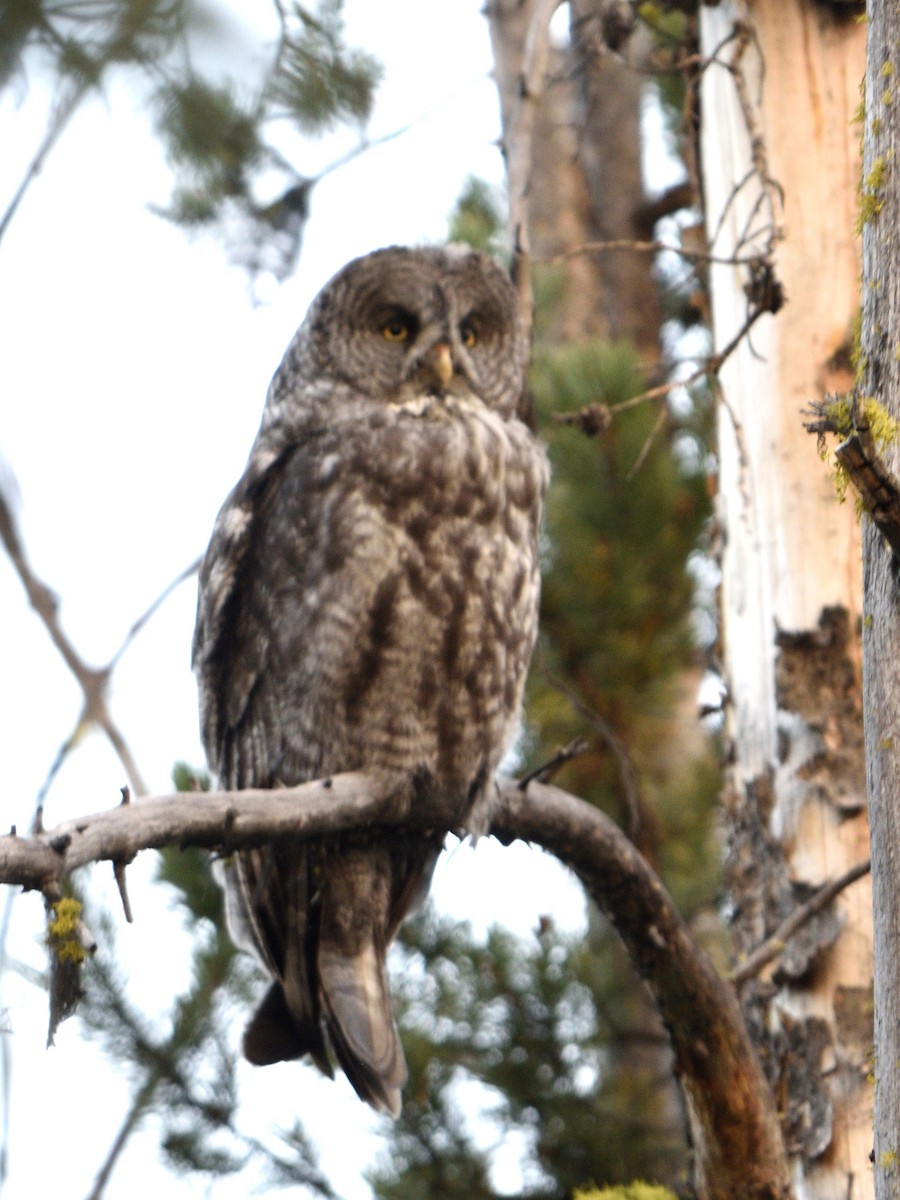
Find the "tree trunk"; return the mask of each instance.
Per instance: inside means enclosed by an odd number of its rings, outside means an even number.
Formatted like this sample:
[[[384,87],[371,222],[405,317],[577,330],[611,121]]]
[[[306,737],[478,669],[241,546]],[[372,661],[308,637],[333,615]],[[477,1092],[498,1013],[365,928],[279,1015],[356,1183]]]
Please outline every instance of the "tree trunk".
[[[560,260],[550,269],[562,275],[551,310],[542,314],[554,342],[561,343],[597,338],[630,340],[649,370],[659,364],[662,307],[649,256],[633,253],[564,255],[594,241],[648,238],[651,231],[641,225],[647,207],[643,188],[641,115],[647,77],[604,51],[600,26],[602,5],[595,0],[582,0],[570,10],[570,44],[565,50],[551,48],[541,89],[530,98],[537,104],[528,147],[513,146],[522,96],[523,65],[538,31],[534,24],[546,18],[547,8],[537,0],[494,0],[487,6],[507,159],[525,154],[529,163],[527,199],[528,238],[538,280],[545,273],[548,260]],[[651,994],[635,982],[627,1020],[636,1035],[609,1045],[610,1070],[635,1079],[659,1080],[654,1089],[654,1117],[662,1142],[685,1145],[685,1111],[673,1074],[673,1056]],[[694,705],[687,714],[689,730],[672,730],[672,741],[682,748],[682,765],[693,749],[698,760],[706,749]],[[671,1174],[660,1182],[676,1186],[688,1161],[672,1156],[667,1164]],[[642,826],[656,825],[649,812]]]
[[[875,1195],[880,1200],[896,1197],[900,1186],[900,1029],[900,861],[896,850],[900,843],[900,687],[896,639],[900,621],[897,560],[870,521],[866,519],[864,541],[864,712],[872,855],[872,877],[875,924],[874,1044],[875,1082],[874,1163]],[[869,7],[863,174],[863,231],[862,392],[885,406],[895,420],[900,418],[900,364],[897,351],[900,325],[900,298],[897,291],[897,239],[900,228],[900,196],[892,175],[898,169],[893,159],[900,128],[895,98],[897,93],[896,52],[900,28],[897,10],[876,1]],[[897,474],[900,456],[896,437],[882,451],[888,466]]]
[[[647,236],[641,162],[641,106],[646,82],[630,65],[600,52],[598,0],[581,0],[572,13],[572,39],[568,54],[552,47],[541,93],[532,97],[537,105],[529,151],[528,222],[533,254],[538,262],[566,254],[589,242],[607,239],[635,239]],[[577,254],[560,263],[565,278],[553,320],[553,336],[560,341],[597,337],[631,339],[648,366],[659,362],[662,306],[646,255],[622,253],[599,258]],[[507,164],[516,151],[509,143],[523,91],[522,77],[527,45],[535,21],[541,19],[543,6],[535,1],[493,0],[486,6],[499,93]]]
[[[727,790],[730,881],[736,949],[745,956],[816,888],[865,858],[868,854],[861,732],[859,534],[853,512],[837,505],[833,483],[818,464],[800,413],[813,399],[850,387],[851,331],[858,306],[859,259],[853,237],[858,176],[857,131],[851,127],[864,60],[865,31],[853,10],[801,0],[758,0],[743,6],[727,1],[716,7],[701,7],[701,50],[718,58],[702,74],[701,146],[707,226],[715,255],[770,256],[788,301],[780,313],[762,318],[722,369],[719,427],[720,511],[725,543],[722,565],[723,637],[732,764]],[[743,985],[742,999],[781,1110],[798,1200],[861,1200],[872,1195],[869,1063],[872,930],[869,881],[863,877],[788,943],[780,960]],[[746,319],[750,268],[717,264],[710,271],[716,349],[726,345]]]

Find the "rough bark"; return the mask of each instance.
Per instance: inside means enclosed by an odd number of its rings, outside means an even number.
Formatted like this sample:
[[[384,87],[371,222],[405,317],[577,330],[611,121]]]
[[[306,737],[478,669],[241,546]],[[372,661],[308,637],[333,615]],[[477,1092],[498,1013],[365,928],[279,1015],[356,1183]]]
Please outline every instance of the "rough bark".
[[[644,145],[641,124],[649,77],[631,64],[644,59],[645,39],[640,28],[628,39],[628,61],[610,52],[604,40],[608,4],[597,0],[577,0],[572,4],[570,74],[574,82],[574,128],[577,139],[577,162],[587,203],[582,215],[580,234],[582,242],[650,239],[653,232],[652,206],[645,194],[643,165]],[[649,367],[660,359],[660,330],[663,318],[660,296],[649,255],[623,252],[611,254],[592,268],[597,302],[581,305],[582,318],[598,322],[597,332],[610,339],[628,338]]]
[[[774,1105],[749,1039],[733,989],[719,975],[688,930],[657,876],[621,830],[596,808],[554,787],[532,782],[525,789],[510,781],[500,787],[490,831],[506,844],[518,837],[545,847],[575,871],[618,930],[641,977],[648,983],[672,1040],[678,1075],[688,1102],[697,1154],[697,1195],[710,1200],[787,1200],[787,1172]],[[147,799],[66,823],[42,834],[22,838],[13,833],[0,838],[0,881],[42,888],[55,897],[64,874],[93,860],[129,861],[140,849],[170,845],[199,845],[225,852],[282,836],[310,835],[376,825],[433,825],[437,814],[411,804],[411,795],[385,794],[365,775],[349,774],[278,791],[182,794]]]
[[[719,419],[720,515],[724,529],[722,601],[728,732],[732,749],[727,798],[733,925],[739,952],[746,955],[819,887],[866,858],[865,795],[860,733],[858,531],[852,512],[836,504],[832,482],[818,466],[800,412],[823,391],[847,388],[850,330],[858,302],[858,260],[853,238],[858,173],[857,132],[851,126],[863,64],[865,33],[852,12],[804,0],[756,0],[701,8],[702,51],[719,59],[702,74],[701,144],[707,226],[716,254],[774,250],[774,266],[789,301],[777,317],[764,317],[721,371],[723,401]],[[822,919],[808,925],[779,961],[744,986],[742,998],[779,1102],[798,1200],[862,1200],[872,1194],[869,1163],[871,1094],[866,1078],[866,1015],[871,977],[871,928],[868,879],[862,876]],[[746,315],[746,269],[717,264],[710,269],[716,347],[727,343]]]
[[[900,857],[900,677],[896,642],[900,628],[900,575],[897,557],[882,539],[872,522],[866,522],[864,542],[864,704],[866,755],[872,849],[872,877],[875,920],[874,1047],[875,1095],[874,1150],[875,1195],[880,1200],[896,1197],[900,1188]],[[879,401],[895,419],[900,419],[900,363],[897,350],[900,325],[900,271],[897,263],[900,199],[895,177],[898,166],[893,157],[900,138],[900,115],[897,110],[900,22],[896,8],[877,0],[869,5],[862,206],[863,230],[862,393]],[[896,474],[900,461],[896,439],[882,451],[888,467]]]

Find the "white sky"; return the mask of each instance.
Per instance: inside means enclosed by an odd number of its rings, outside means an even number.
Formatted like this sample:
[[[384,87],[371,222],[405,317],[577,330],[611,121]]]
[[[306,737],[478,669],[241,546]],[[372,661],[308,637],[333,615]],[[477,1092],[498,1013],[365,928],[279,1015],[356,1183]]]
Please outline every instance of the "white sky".
[[[315,191],[298,274],[253,307],[246,279],[211,240],[194,241],[148,212],[148,202],[166,203],[170,179],[136,95],[119,79],[81,112],[50,158],[0,247],[0,468],[18,501],[18,517],[33,567],[60,595],[62,624],[89,663],[107,662],[135,618],[205,546],[216,511],[241,471],[257,426],[269,378],[314,293],[344,261],[380,245],[444,239],[449,214],[469,173],[502,183],[498,114],[482,0],[348,0],[347,36],[380,58],[386,71],[370,133],[375,138],[428,113],[410,132],[326,178]],[[102,1059],[73,1020],[60,1029],[55,1050],[45,1053],[46,997],[14,976],[5,977],[0,995],[12,1054],[11,1159],[4,1200],[84,1196],[121,1120],[129,1092],[122,1069]],[[36,793],[79,711],[79,694],[6,561],[0,556],[0,760],[3,770],[0,828],[28,828]],[[178,758],[202,764],[189,653],[196,590],[193,580],[174,595],[132,646],[114,676],[113,710],[153,791],[169,791],[171,766]],[[504,851],[485,845],[457,850],[439,869],[434,891],[442,908],[457,915],[500,920],[525,935],[548,910],[564,928],[583,920],[581,893],[548,858],[518,846]],[[343,1081],[333,1085],[290,1063],[240,1075],[246,1103],[259,1134],[300,1117],[323,1150],[323,1164],[346,1200],[367,1196],[359,1169],[378,1149],[377,1126]],[[188,951],[162,889],[141,886],[153,867],[148,855],[128,870],[137,923],[120,927],[120,957],[144,1009],[164,1011],[187,979]],[[48,797],[46,824],[116,804],[124,772],[103,738],[90,736],[63,770]],[[0,98],[0,210],[4,207],[44,129],[47,95],[34,77],[31,86]],[[107,1199],[198,1195],[201,1181],[164,1177],[152,1130],[126,1151],[106,1191]],[[15,905],[10,954],[42,970],[42,904],[26,895]],[[309,149],[312,172],[346,148],[347,140]],[[245,1195],[245,1185],[224,1184],[215,1196]],[[114,902],[106,869],[97,878]],[[240,42],[227,49],[240,62]]]

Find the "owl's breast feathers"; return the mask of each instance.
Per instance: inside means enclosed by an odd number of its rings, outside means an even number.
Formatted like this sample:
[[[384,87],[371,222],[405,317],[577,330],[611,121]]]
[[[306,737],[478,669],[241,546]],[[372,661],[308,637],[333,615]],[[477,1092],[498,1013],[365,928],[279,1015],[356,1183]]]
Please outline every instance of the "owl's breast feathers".
[[[340,770],[427,771],[441,790],[464,788],[492,774],[515,729],[527,665],[535,638],[538,597],[538,524],[548,472],[545,453],[521,421],[503,418],[474,398],[428,396],[422,404],[386,405],[359,400],[334,406],[329,426],[263,427],[244,476],[222,509],[202,571],[200,609],[193,653],[201,674],[201,712],[207,743],[216,746],[226,782],[233,786],[297,781]]]

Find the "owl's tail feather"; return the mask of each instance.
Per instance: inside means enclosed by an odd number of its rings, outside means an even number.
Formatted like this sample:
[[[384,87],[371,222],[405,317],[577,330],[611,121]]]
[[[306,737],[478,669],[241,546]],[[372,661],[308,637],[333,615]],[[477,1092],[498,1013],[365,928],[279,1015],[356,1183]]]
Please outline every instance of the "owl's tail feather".
[[[337,1059],[358,1095],[377,1110],[398,1118],[401,1108],[401,1090],[407,1079],[406,1065],[391,1011],[389,989],[384,966],[384,951],[372,940],[352,956],[343,955],[339,950],[321,946],[318,960],[326,1026]]]
[[[253,1064],[261,1066],[296,1059],[308,1053],[320,1070],[331,1079],[334,1075],[327,1053],[320,1024],[316,1022],[300,1022],[289,1009],[282,984],[276,980],[269,988],[244,1032],[243,1045],[244,1056]]]

